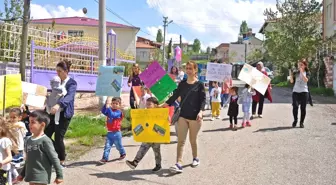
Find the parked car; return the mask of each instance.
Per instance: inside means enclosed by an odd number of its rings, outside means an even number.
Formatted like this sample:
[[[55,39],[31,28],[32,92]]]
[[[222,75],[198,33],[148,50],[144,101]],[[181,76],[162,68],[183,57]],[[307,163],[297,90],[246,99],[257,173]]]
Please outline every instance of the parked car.
[[[274,74],[273,71],[271,71],[268,67],[264,67],[267,73],[267,74],[271,79],[274,78]]]

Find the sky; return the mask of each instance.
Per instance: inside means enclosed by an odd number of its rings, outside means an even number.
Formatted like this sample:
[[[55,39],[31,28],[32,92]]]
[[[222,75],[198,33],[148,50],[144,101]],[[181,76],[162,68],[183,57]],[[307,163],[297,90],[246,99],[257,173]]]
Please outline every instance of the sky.
[[[168,25],[166,40],[167,43],[171,37],[174,43],[178,43],[181,34],[183,42],[192,43],[196,37],[201,41],[202,49],[205,50],[208,46],[212,48],[217,47],[220,43],[233,42],[237,40],[240,25],[243,20],[246,20],[249,27],[253,29],[253,32],[258,33],[265,19],[263,15],[264,10],[271,7],[275,9],[276,0],[106,0],[106,7],[121,16],[124,20],[122,20],[108,11],[106,11],[106,17],[107,21],[115,22],[128,25],[130,23],[135,26],[141,28],[138,35],[154,40],[158,29],[163,28],[163,16],[168,16],[168,20],[173,20],[173,23]],[[73,16],[85,16],[92,18],[98,18],[98,3],[94,0],[32,0],[31,5],[31,15],[32,19],[66,17]],[[84,7],[88,9],[88,14],[84,15],[82,11]],[[0,0],[0,10],[3,11],[3,4],[4,0]],[[262,34],[257,34],[257,38],[262,38]],[[128,23],[124,22],[125,19]]]

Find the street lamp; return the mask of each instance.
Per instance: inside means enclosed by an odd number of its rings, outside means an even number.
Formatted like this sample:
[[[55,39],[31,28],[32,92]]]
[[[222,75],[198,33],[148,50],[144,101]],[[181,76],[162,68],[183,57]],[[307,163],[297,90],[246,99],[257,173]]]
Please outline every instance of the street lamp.
[[[165,63],[165,58],[166,60],[165,53],[165,47],[166,33],[167,28],[169,24],[173,23],[173,20],[168,21],[170,22],[166,21],[168,20],[168,17],[163,17],[164,19],[163,23],[164,23],[163,27],[164,25],[164,31],[163,46],[163,61],[161,62]]]

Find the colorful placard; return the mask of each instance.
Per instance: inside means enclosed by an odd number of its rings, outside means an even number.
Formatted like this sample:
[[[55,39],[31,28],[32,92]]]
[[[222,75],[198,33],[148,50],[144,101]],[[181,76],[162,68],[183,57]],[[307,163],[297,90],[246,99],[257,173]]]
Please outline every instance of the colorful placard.
[[[255,68],[248,64],[244,64],[244,65],[239,74],[238,79],[239,79],[245,82],[259,92],[264,95],[267,89],[269,84],[270,84],[271,80],[268,76],[259,71]]]
[[[100,66],[99,68],[99,72],[97,81],[96,86],[96,95],[99,96],[107,96],[120,97],[122,92],[123,76],[123,75],[125,68],[124,66]]]
[[[44,107],[46,99],[47,93],[47,87],[31,83],[26,82],[22,82],[23,100],[23,104],[35,107],[42,108]]]
[[[132,129],[133,137],[136,142],[159,143],[170,143],[170,133],[169,116],[169,112],[168,108],[155,108],[153,109],[132,109],[131,112],[131,117]]]
[[[20,106],[22,103],[22,88],[21,75],[19,74],[9,74],[11,75],[6,75],[5,80],[5,108]]]
[[[133,86],[132,88],[135,98],[137,105],[139,105],[140,101],[141,96],[142,98],[141,86]],[[152,94],[149,89],[148,92],[149,90],[148,94],[152,95]]]
[[[164,75],[162,79],[161,79],[150,88],[151,91],[159,101],[160,104],[164,102],[168,97],[177,87],[176,83],[172,80],[168,74]]]
[[[166,72],[160,65],[157,61],[154,61],[139,75],[140,78],[148,88],[150,88],[166,74]]]
[[[223,82],[225,78],[230,77],[231,77],[232,67],[232,65],[228,64],[210,63],[211,62],[207,63],[206,72],[206,80],[211,81]]]

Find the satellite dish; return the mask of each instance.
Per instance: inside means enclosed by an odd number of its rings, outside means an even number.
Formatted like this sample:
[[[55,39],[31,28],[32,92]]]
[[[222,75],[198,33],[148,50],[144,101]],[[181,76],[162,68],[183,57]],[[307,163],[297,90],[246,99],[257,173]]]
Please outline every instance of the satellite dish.
[[[82,10],[84,14],[87,14],[87,8],[84,7]]]

